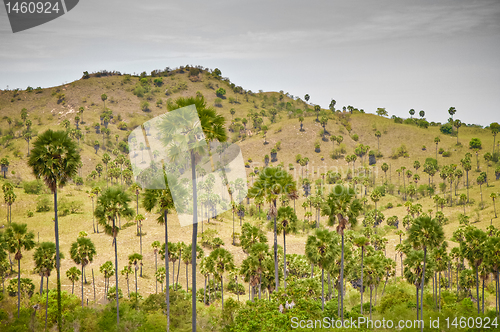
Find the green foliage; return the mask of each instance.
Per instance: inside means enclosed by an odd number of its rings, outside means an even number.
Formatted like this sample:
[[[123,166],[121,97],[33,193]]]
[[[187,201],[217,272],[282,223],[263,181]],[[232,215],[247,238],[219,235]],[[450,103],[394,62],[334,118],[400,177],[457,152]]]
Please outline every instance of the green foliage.
[[[453,125],[450,123],[446,123],[440,127],[440,131],[444,134],[448,135],[452,135],[456,134],[456,131],[453,130]]]
[[[472,149],[482,149],[482,144],[480,139],[478,138],[472,138],[469,143],[469,148]]]
[[[20,280],[21,292],[21,297],[31,297],[33,294],[35,288],[34,284],[30,278],[21,278]],[[15,278],[9,280],[9,283],[7,287],[7,291],[9,295],[13,297],[17,296],[18,288],[18,280],[19,279]]]
[[[409,303],[413,298],[412,296],[403,289],[395,289],[392,291],[388,290],[387,295],[382,298],[379,308],[380,312],[383,313],[390,311],[397,305],[403,303]]]
[[[226,90],[223,88],[221,87],[216,90],[216,94],[218,97],[222,97],[226,94]]]
[[[74,214],[82,212],[83,206],[83,202],[79,201],[68,201],[67,199],[63,198],[59,200],[58,201],[58,215],[61,216],[65,216],[70,214]]]
[[[36,212],[47,212],[52,210],[53,204],[48,195],[44,195],[37,198]]]
[[[23,183],[23,187],[26,194],[34,194],[38,195],[45,191],[46,188],[43,182],[43,181],[39,180],[28,181]]]
[[[397,159],[400,157],[409,157],[408,150],[405,144],[402,144],[401,146],[394,150],[393,148],[393,152],[391,156],[392,159]]]

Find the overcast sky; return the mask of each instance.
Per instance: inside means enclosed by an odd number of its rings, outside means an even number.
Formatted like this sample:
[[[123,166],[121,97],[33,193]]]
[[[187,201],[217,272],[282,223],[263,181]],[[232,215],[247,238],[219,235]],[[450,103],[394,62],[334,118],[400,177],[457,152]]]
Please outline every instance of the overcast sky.
[[[489,124],[494,121],[500,122],[500,1],[453,0],[449,1],[366,0],[362,1],[262,1],[258,0],[248,1],[182,1],[82,0],[71,12],[46,24],[15,34],[11,31],[4,6],[0,6],[0,88],[50,87],[79,79],[84,71],[111,70],[132,73],[190,64],[219,69],[236,84],[253,91],[284,91],[302,98],[308,92],[311,102],[327,108],[332,97],[337,101],[337,107],[351,105],[374,114],[377,107],[385,107],[389,113],[409,117],[408,109],[424,110],[429,121],[446,121],[451,105],[457,109],[456,117],[467,123]]]

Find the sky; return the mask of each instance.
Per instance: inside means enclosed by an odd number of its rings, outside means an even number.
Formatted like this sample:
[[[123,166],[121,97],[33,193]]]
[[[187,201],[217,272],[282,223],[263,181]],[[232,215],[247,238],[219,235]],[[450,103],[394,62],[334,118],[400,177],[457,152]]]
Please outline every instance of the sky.
[[[0,6],[0,88],[50,87],[80,79],[83,71],[114,70],[124,73],[133,73],[189,65],[217,68],[234,83],[252,91],[283,91],[302,98],[309,93],[311,102],[327,109],[331,99],[335,99],[337,108],[350,105],[374,114],[378,107],[385,107],[390,115],[409,117],[408,109],[425,110],[428,121],[445,122],[449,116],[447,110],[453,106],[457,111],[455,117],[466,123],[486,125],[492,122],[500,122],[500,0],[450,0],[440,1],[376,0],[345,1],[243,0],[181,1],[83,0],[67,14],[41,26],[13,34],[8,21],[5,7]]]

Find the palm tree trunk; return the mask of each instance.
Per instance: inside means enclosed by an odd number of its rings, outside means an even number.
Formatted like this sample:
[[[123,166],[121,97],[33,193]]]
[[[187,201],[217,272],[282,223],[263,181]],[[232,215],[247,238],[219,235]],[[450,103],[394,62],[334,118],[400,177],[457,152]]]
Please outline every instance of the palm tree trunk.
[[[49,290],[48,286],[49,278],[47,275],[46,280],[47,278],[46,293],[47,293],[46,296],[46,305],[45,322],[45,330],[47,330],[47,326],[48,310],[48,300]]]
[[[441,272],[439,272],[439,279],[438,283],[439,291],[439,303],[438,308],[440,312],[441,310]]]
[[[485,282],[483,277],[482,284],[482,313],[484,316],[484,286]]]
[[[166,208],[164,211],[164,215],[165,237],[165,256],[166,278],[166,293],[167,315],[167,332],[169,331],[170,323],[170,312],[169,291],[169,265],[168,244],[168,237],[167,216],[168,212]]]
[[[283,246],[284,252],[284,289],[286,292],[286,230],[284,227],[283,231],[284,247]]]
[[[57,189],[54,189],[54,200],[55,222],[55,233],[56,255],[56,267],[57,289],[57,321],[58,331],[61,332],[62,330],[62,314],[61,291],[61,286],[60,265],[59,242],[58,216],[57,205]],[[54,188],[57,188],[57,183],[54,184]]]
[[[157,272],[157,253],[155,250],[155,276]],[[157,293],[157,282],[158,284],[156,277],[155,279],[156,291],[156,295]]]
[[[204,283],[205,283],[204,286],[204,302],[203,302],[206,306],[206,299],[207,283],[207,277],[205,274]]]
[[[416,301],[417,315],[417,319],[418,321],[420,317],[419,316],[419,292],[418,285],[416,285]]]
[[[363,291],[364,283],[363,272],[364,254],[364,246],[362,246],[361,249],[362,249],[361,262],[361,286],[360,290],[361,294],[361,305],[360,312],[362,316],[363,314]]]
[[[18,320],[20,316],[20,259],[18,259]]]
[[[421,289],[421,299],[420,303],[421,307],[420,310],[421,320],[423,320],[423,294],[425,282],[425,275],[426,259],[427,247],[424,247],[424,260],[422,276]],[[421,331],[423,332],[423,324],[421,327]]]
[[[186,292],[188,292],[188,264],[186,264]]]
[[[197,226],[198,228],[197,220],[198,216],[197,207],[197,198],[196,179],[195,160],[193,151],[191,151],[191,166],[192,174],[193,192],[193,222],[192,245],[192,307],[192,331],[196,332],[196,269],[196,259],[197,237]]]
[[[258,295],[259,297],[259,301],[261,298],[261,272],[259,272],[259,291]]]
[[[222,311],[223,309],[224,304],[223,295],[223,276],[221,272],[221,290],[222,306]]]
[[[113,236],[114,238],[115,261],[115,288],[116,294],[117,314],[117,328],[119,325],[119,297],[118,278],[118,265],[117,246],[117,240],[116,236]],[[115,222],[115,217],[113,217],[113,232],[115,228],[116,227]]]
[[[324,268],[322,268],[322,274],[321,278],[322,286],[322,311],[324,311],[324,301],[325,303],[324,296]]]
[[[142,223],[141,223],[139,228],[140,234],[140,254],[142,257]],[[140,270],[140,277],[144,276],[143,275],[142,273],[143,271],[142,261],[141,259]]]
[[[476,266],[476,286],[477,300],[477,304],[478,316],[480,313],[480,309],[479,292],[479,288],[478,271],[478,266]]]
[[[136,303],[137,305],[138,296],[137,291],[138,293],[137,277],[137,266],[134,267],[135,277],[135,291]]]
[[[278,291],[279,287],[278,265],[277,248],[277,233],[276,216],[274,216],[274,257],[275,277],[275,291]],[[276,210],[276,200],[277,199],[273,200],[274,207]]]
[[[93,214],[92,212],[93,220],[93,228],[95,234],[96,232],[95,224],[94,209],[94,200],[92,196],[92,208]]]
[[[130,299],[129,283],[129,277],[127,272],[127,295]]]
[[[386,279],[384,285],[383,291],[381,295],[381,299],[383,296],[385,291],[386,285],[388,281],[389,274],[387,273],[386,275]]]
[[[81,300],[81,305],[83,309],[84,301],[83,285],[84,278],[83,277],[83,263],[82,265],[82,275],[81,290],[81,295],[82,299]]]
[[[175,290],[177,290],[177,289],[179,282],[180,265],[181,259],[180,260],[181,254],[181,252],[179,255],[178,266],[178,270],[176,280]]]
[[[342,229],[341,239],[342,243],[341,254],[341,261],[340,280],[340,308],[341,314],[340,316],[342,321],[344,321],[343,310],[343,280],[344,274],[343,276],[344,270],[344,234]]]
[[[44,276],[42,273],[41,278],[40,291],[40,295],[44,294],[43,293],[43,282]]]
[[[370,286],[370,321],[372,317],[372,292],[373,288],[374,287]]]

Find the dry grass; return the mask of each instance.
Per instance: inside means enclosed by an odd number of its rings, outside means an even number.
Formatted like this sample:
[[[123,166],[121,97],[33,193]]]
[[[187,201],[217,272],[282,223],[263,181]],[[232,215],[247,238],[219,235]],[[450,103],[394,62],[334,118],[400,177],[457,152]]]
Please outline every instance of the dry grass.
[[[107,107],[129,124],[137,125],[148,119],[165,112],[165,108],[155,107],[155,99],[162,98],[165,104],[168,98],[174,99],[179,96],[194,96],[198,90],[205,95],[208,103],[214,103],[216,87],[223,86],[228,91],[222,107],[217,110],[226,117],[228,125],[231,121],[230,108],[236,109],[235,117],[245,117],[250,109],[260,111],[263,93],[250,96],[247,103],[243,95],[238,95],[239,103],[229,104],[228,98],[237,98],[227,84],[204,75],[198,83],[189,81],[186,74],[178,74],[164,78],[165,85],[162,90],[184,81],[187,85],[187,89],[169,96],[158,93],[150,103],[151,112],[145,113],[140,110],[140,99],[131,93],[137,78],[132,78],[130,83],[122,84],[123,77],[92,78],[87,80],[81,80],[59,87],[46,89],[40,94],[20,92],[20,100],[11,101],[12,91],[0,91],[0,105],[1,115],[18,119],[21,108],[26,107],[34,124],[33,129],[39,132],[55,127],[65,119],[70,119],[73,128],[74,110],[81,106],[85,106],[83,128],[97,122],[103,107],[100,95],[105,92],[108,96]],[[377,162],[376,183],[381,184],[385,179],[380,167],[383,162],[390,164],[392,173],[387,175],[395,185],[399,182],[395,169],[404,166],[414,172],[413,162],[418,159],[422,165],[427,157],[435,157],[434,137],[438,136],[442,139],[438,146],[453,153],[449,158],[437,157],[440,164],[457,164],[468,150],[468,142],[473,136],[481,139],[483,146],[480,159],[486,151],[492,151],[493,137],[489,131],[475,128],[461,127],[458,140],[464,144],[456,146],[456,138],[442,135],[437,126],[424,129],[409,125],[395,124],[392,120],[371,114],[355,114],[351,116],[352,132],[359,135],[359,142],[353,141],[346,130],[340,123],[337,115],[331,115],[327,127],[328,132],[334,135],[342,135],[349,155],[358,143],[369,145],[373,150],[377,150],[377,140],[374,135],[375,130],[381,130],[380,150],[383,155]],[[283,162],[286,168],[290,162],[296,168],[291,172],[297,180],[302,174],[301,168],[295,161],[295,155],[300,154],[311,159],[308,167],[310,178],[317,179],[329,169],[345,173],[348,164],[342,159],[333,160],[329,157],[333,149],[332,141],[323,142],[318,134],[322,128],[315,120],[315,116],[306,117],[304,123],[305,132],[299,132],[300,124],[297,118],[289,119],[285,111],[279,113],[279,122],[271,125],[266,117],[265,124],[269,126],[266,146],[261,133],[256,133],[239,143],[245,160],[253,159],[252,167],[263,166],[263,158],[278,141],[282,142],[278,157],[278,163]],[[92,267],[96,278],[97,299],[103,298],[104,281],[98,267],[108,260],[115,259],[110,236],[92,233],[92,204],[85,192],[88,188],[79,188],[71,185],[60,190],[59,197],[84,202],[83,213],[60,217],[60,234],[61,250],[66,256],[61,265],[63,289],[70,291],[72,283],[65,277],[65,271],[74,265],[69,256],[69,247],[76,239],[80,231],[86,231],[96,246],[98,254],[93,263],[87,267],[87,280],[91,281]],[[26,218],[26,211],[35,207],[37,196],[25,194],[21,189],[16,189],[17,199],[13,206],[13,221],[27,223],[30,229],[40,236],[40,241],[54,241],[53,226],[53,212],[38,213],[32,218]],[[143,278],[139,278],[139,291],[143,294],[155,292],[154,269],[154,255],[150,245],[154,241],[164,242],[164,228],[156,223],[156,216],[139,209],[148,218],[144,223],[143,251],[144,257]],[[480,199],[479,186],[475,185],[475,155],[472,159],[473,169],[468,176],[471,184],[470,195],[477,203],[466,208],[475,226],[485,229],[493,218],[493,224],[499,226],[499,220],[494,218],[490,193],[498,191],[498,181],[494,181],[493,167],[489,168],[490,187],[482,186],[485,209],[478,209]],[[9,174],[9,178],[16,177],[20,180],[30,180],[34,178],[26,164],[26,141],[16,137],[9,145],[4,144],[0,157],[9,155],[11,160],[10,171],[15,169],[16,175]],[[118,237],[119,269],[128,263],[128,255],[139,251],[139,239],[135,233],[135,225],[121,231]],[[224,214],[221,221],[203,225],[217,229],[227,248],[232,253],[238,266],[246,256],[240,247],[231,246],[232,220],[230,214]],[[96,154],[91,145],[80,143],[83,165],[82,171],[84,178],[102,158],[102,149]],[[191,243],[191,227],[180,227],[174,214],[169,219],[169,241]],[[401,219],[406,213],[404,206],[396,206],[404,203],[399,197],[387,195],[378,203],[379,208],[390,202],[394,205],[393,209],[383,211],[386,217],[396,215]],[[444,228],[448,240],[458,225],[457,216],[463,212],[463,207],[456,206],[443,208],[450,221]],[[287,253],[303,254],[307,235],[287,235]],[[21,264],[23,275],[33,278],[38,287],[39,277],[33,273],[32,251],[24,255]],[[387,256],[394,257],[399,238],[392,232],[388,234]],[[390,159],[393,149],[405,144],[410,154],[409,158]],[[56,88],[66,94],[66,105],[58,104],[51,94]],[[97,135],[91,127],[87,133],[84,142],[102,141],[102,135]],[[428,197],[418,199],[424,210],[435,209],[434,202]],[[117,129],[117,123],[111,123],[111,141],[114,142],[114,134],[120,134],[120,140],[126,137],[126,132]],[[301,197],[296,203],[298,216],[302,219],[304,211],[301,205],[305,198]],[[93,300],[92,283],[85,285],[85,297]],[[181,263],[179,282],[185,287],[185,266]],[[303,107],[302,102],[285,97],[284,102],[293,102],[294,107]],[[317,139],[321,142],[321,153],[314,153],[314,144]],[[427,183],[427,177],[421,168],[418,172],[421,176],[420,183]],[[0,217],[5,226],[5,204],[0,210]],[[120,288],[126,289],[126,280],[120,275]],[[197,275],[198,288],[203,286],[203,276]],[[9,127],[4,120],[0,126],[4,134]],[[20,150],[24,155],[18,158],[13,157],[14,150]],[[55,286],[54,273],[50,280],[50,288]],[[465,192],[462,179],[458,194]],[[212,82],[214,89],[206,88],[207,82]],[[482,171],[486,168],[483,158],[480,162]],[[272,232],[267,232],[268,239],[272,243]],[[134,289],[134,279],[130,278],[131,289]],[[269,98],[279,93],[265,93]],[[439,184],[440,180],[436,174],[434,181]],[[426,145],[427,151],[422,151],[422,145]],[[450,246],[458,245],[449,241]],[[246,219],[256,224],[256,220]],[[236,231],[240,231],[238,221]],[[278,243],[283,244],[280,236]],[[359,158],[355,165],[360,165]],[[322,217],[323,224],[327,217]],[[15,132],[20,133],[19,127]]]

